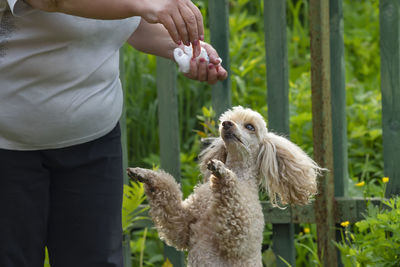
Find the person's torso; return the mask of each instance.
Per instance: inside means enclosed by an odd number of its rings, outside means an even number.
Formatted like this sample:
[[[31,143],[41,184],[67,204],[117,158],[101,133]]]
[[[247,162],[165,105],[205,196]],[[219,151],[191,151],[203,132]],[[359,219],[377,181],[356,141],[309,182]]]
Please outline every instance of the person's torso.
[[[121,20],[99,20],[89,19],[57,13],[48,13],[32,9],[22,16],[14,16],[8,8],[0,12],[0,148],[23,150],[45,149],[63,147],[92,140],[105,134],[114,127],[120,116],[123,102],[119,75],[119,49],[134,31],[141,20],[137,17]]]

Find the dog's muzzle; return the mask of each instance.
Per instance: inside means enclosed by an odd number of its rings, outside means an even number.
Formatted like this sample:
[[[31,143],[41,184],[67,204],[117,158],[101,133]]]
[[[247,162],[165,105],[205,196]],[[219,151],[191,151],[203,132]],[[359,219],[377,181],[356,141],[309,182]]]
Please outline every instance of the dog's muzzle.
[[[234,126],[233,122],[229,121],[226,121],[222,122],[221,136],[222,136],[224,140],[230,139],[234,138],[234,129],[233,131]]]
[[[233,122],[229,121],[226,121],[222,122],[223,129],[226,130],[230,129],[234,126]]]
[[[239,137],[235,134],[235,126],[233,122],[231,121],[223,121],[222,124],[221,135],[224,141],[237,141],[241,143],[243,143],[242,142]]]

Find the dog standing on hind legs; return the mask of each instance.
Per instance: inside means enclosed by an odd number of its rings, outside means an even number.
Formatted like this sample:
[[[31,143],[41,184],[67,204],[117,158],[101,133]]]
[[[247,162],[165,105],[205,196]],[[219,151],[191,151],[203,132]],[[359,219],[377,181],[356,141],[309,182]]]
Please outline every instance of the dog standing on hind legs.
[[[260,114],[250,109],[238,106],[224,113],[220,118],[220,137],[215,139],[199,156],[200,166],[204,179],[203,183],[196,186],[193,193],[183,201],[180,187],[172,176],[163,171],[156,171],[140,168],[129,168],[128,173],[130,177],[143,183],[150,206],[150,214],[161,238],[169,245],[181,250],[188,250],[188,266],[197,267],[233,267],[262,266],[261,249],[264,226],[264,219],[258,195],[259,186],[267,190],[272,205],[276,206],[290,204],[307,204],[317,189],[316,178],[322,170],[309,156],[296,145],[285,138],[267,131],[265,122]]]

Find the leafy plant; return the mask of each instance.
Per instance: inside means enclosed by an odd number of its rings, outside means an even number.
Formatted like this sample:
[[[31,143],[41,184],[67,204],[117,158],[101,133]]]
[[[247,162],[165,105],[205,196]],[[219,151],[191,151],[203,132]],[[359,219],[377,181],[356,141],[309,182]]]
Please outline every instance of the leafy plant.
[[[156,229],[152,228],[147,228],[139,230],[135,228],[133,232],[131,238],[130,245],[132,256],[132,267],[142,266],[153,267],[157,267],[162,265],[164,261],[163,250],[164,252],[163,244],[158,235]]]
[[[312,224],[304,224],[300,226],[303,230],[296,234],[295,240],[296,254],[296,266],[322,266],[322,265],[318,257],[317,251],[316,238],[316,226]]]
[[[195,130],[195,131],[199,136],[203,138],[210,137],[215,137],[219,135],[218,132],[218,127],[216,121],[215,123],[215,118],[216,114],[212,107],[208,108],[203,106],[201,112],[202,110],[202,115],[198,115],[197,118],[198,119],[200,124],[203,128],[202,130]]]
[[[342,232],[342,242],[336,244],[342,254],[342,260],[345,266],[372,266],[376,267],[385,266],[400,266],[400,197],[396,197],[388,200],[383,201],[384,209],[380,208],[371,204],[368,206],[368,210],[364,220],[357,222],[353,228],[347,226]]]
[[[124,185],[123,201],[122,212],[122,228],[125,233],[129,233],[138,221],[143,220],[149,220],[149,217],[142,215],[149,208],[146,206],[142,207],[140,206],[146,198],[146,196],[144,192],[144,188],[142,183],[130,182],[130,185]]]
[[[50,262],[49,258],[48,251],[47,247],[45,247],[45,256],[44,267],[50,267]]]

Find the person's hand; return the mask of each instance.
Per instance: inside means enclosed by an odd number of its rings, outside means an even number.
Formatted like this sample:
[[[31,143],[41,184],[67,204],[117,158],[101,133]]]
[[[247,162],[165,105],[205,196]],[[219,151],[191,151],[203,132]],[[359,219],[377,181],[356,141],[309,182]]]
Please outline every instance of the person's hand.
[[[200,10],[189,0],[142,0],[143,4],[143,9],[141,13],[142,18],[151,24],[158,23],[162,24],[167,30],[175,43],[179,44],[182,42],[186,45],[190,45],[192,42],[195,52],[195,56],[199,56],[200,50],[199,41],[204,39],[203,19]]]
[[[196,58],[192,58],[190,62],[190,72],[183,75],[191,79],[209,83],[210,84],[214,84],[219,81],[225,80],[229,74],[227,72],[221,65],[220,59],[215,49],[210,45],[201,41],[201,46],[206,50],[209,57],[209,63],[207,63],[205,59],[199,58],[201,59],[197,62]]]

